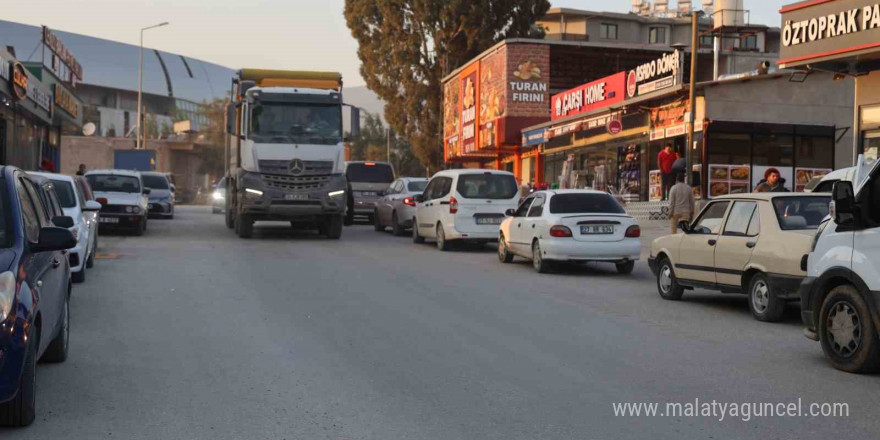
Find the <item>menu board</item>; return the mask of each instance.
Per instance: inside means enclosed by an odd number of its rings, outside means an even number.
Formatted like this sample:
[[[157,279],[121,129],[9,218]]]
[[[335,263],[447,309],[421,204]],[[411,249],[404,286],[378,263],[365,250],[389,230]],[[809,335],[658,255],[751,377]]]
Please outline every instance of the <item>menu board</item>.
[[[713,197],[730,194],[740,194],[749,192],[750,184],[750,169],[749,165],[709,164],[709,197]]]
[[[823,168],[796,168],[795,173],[795,192],[803,192],[806,185],[814,178],[824,176],[832,171],[831,169]]]
[[[649,173],[649,201],[658,201],[662,200],[662,176],[660,170],[651,170]]]
[[[641,194],[641,146],[634,144],[618,148],[618,177],[619,193],[624,194],[637,195]]]

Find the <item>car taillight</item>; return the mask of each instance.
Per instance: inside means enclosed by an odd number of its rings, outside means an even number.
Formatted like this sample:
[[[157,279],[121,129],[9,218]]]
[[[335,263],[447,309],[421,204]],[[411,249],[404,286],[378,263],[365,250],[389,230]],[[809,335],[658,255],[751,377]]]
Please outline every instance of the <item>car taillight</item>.
[[[630,238],[639,238],[641,235],[641,231],[639,226],[637,225],[633,225],[629,227],[628,227],[625,233],[625,237]]]
[[[455,198],[454,196],[450,197],[449,204],[449,213],[452,214],[456,214],[458,210],[458,202]]]
[[[102,197],[98,198],[97,197],[96,202],[97,202],[103,205],[107,205],[108,203],[107,199]]]
[[[557,225],[550,228],[550,235],[553,237],[563,238],[568,237],[572,237],[572,232],[568,227],[561,225]]]
[[[403,203],[408,206],[412,206],[413,207],[417,205],[412,197],[406,197],[405,199],[404,197]]]

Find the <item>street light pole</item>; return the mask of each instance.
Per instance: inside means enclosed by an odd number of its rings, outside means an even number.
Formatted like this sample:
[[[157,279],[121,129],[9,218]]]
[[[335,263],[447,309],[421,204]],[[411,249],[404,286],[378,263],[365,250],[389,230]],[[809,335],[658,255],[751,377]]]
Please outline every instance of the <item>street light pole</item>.
[[[156,25],[145,27],[140,30],[140,45],[139,52],[138,75],[137,123],[136,128],[136,149],[142,149],[142,124],[142,79],[143,75],[142,71],[143,67],[143,31],[155,28],[168,25],[170,22],[163,22]]]

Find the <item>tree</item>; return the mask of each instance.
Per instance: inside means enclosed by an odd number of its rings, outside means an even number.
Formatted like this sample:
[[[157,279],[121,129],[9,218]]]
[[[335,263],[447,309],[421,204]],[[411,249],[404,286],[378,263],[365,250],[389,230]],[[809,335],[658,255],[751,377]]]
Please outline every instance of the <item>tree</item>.
[[[384,160],[384,155],[382,159],[372,158],[368,158],[366,154],[370,146],[382,146],[383,153],[386,143],[386,129],[378,115],[367,112],[362,112],[363,122],[360,136],[351,143],[351,160]]]
[[[224,147],[226,138],[225,113],[228,100],[217,98],[212,101],[203,103],[200,107],[199,112],[205,117],[206,123],[199,129],[200,133],[200,142],[199,154],[201,161],[198,171],[201,174],[209,174],[214,176],[223,175],[225,172],[225,166]]]
[[[544,15],[551,5],[548,0],[346,0],[344,10],[348,27],[359,44],[358,55],[362,63],[360,71],[367,84],[385,103],[385,117],[389,124],[411,144],[413,152],[424,165],[437,170],[442,166],[441,127],[441,78],[500,40],[534,35],[533,22]]]

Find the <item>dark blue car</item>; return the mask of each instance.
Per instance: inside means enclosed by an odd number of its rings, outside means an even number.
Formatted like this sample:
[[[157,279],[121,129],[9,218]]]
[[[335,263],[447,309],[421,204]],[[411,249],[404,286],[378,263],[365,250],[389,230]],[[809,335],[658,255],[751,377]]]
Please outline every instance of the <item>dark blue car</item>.
[[[66,252],[77,243],[69,229],[73,219],[63,216],[50,182],[38,177],[29,176],[21,170],[10,166],[0,166],[0,403],[0,426],[26,426],[35,419],[36,363],[38,359],[48,362],[62,362],[67,358],[69,330],[69,300],[71,288],[70,269]]]

